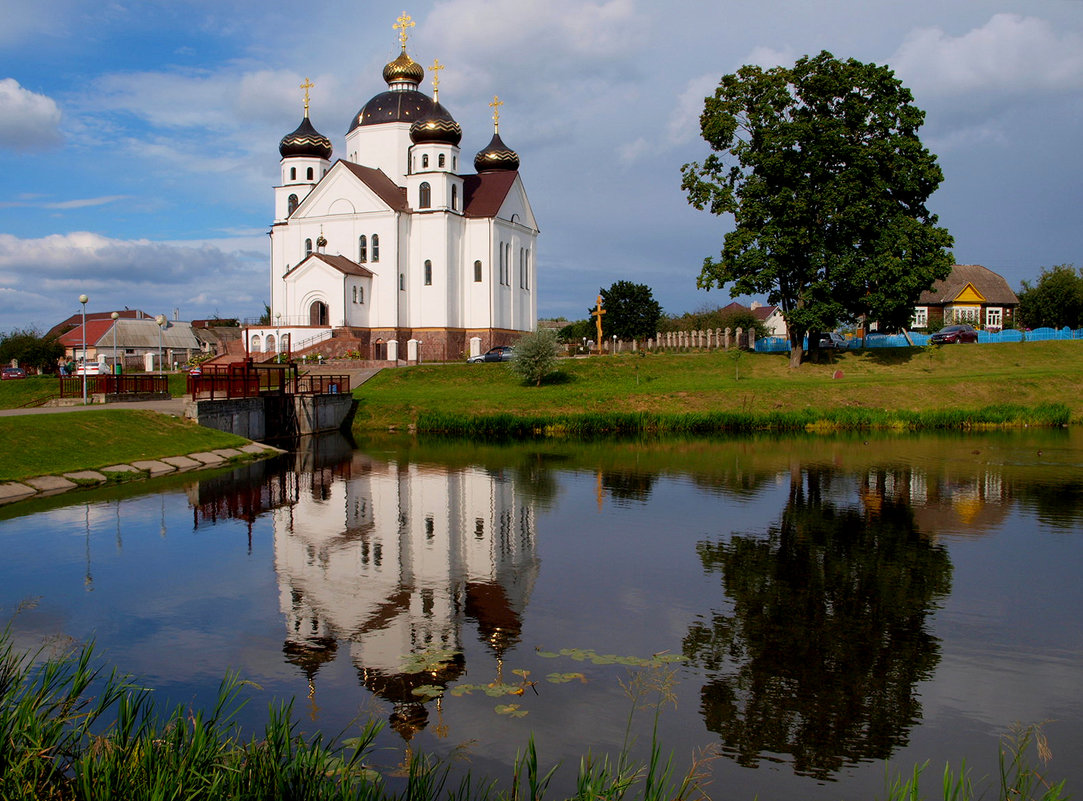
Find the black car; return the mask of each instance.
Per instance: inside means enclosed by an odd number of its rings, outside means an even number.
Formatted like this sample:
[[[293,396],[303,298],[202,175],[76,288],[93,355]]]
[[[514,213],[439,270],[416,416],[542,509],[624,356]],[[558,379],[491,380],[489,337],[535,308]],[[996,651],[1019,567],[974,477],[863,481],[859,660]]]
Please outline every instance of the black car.
[[[468,358],[469,363],[493,362],[504,361],[511,361],[514,356],[514,352],[512,346],[495,346],[484,353]]]
[[[932,334],[929,340],[930,344],[938,344],[961,343],[965,342],[976,343],[978,339],[978,333],[973,327],[967,324],[957,324],[947,326]]]

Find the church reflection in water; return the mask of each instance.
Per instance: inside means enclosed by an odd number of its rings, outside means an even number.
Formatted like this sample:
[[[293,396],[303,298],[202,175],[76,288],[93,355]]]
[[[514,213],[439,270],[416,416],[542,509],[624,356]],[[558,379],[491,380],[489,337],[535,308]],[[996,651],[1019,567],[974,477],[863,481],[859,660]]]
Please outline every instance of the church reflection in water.
[[[319,669],[346,649],[364,687],[393,705],[390,724],[406,740],[427,725],[426,699],[412,691],[425,685],[446,686],[465,672],[464,638],[471,632],[483,642],[497,663],[520,636],[523,616],[538,570],[533,504],[508,475],[480,468],[454,468],[431,464],[376,461],[359,452],[299,453],[291,469],[254,469],[247,492],[238,493],[236,483],[219,497],[202,482],[196,516],[220,513],[251,519],[270,508],[274,534],[274,560],[285,627],[284,657],[303,671],[314,693]],[[219,509],[228,495],[233,505],[248,505],[248,511]]]

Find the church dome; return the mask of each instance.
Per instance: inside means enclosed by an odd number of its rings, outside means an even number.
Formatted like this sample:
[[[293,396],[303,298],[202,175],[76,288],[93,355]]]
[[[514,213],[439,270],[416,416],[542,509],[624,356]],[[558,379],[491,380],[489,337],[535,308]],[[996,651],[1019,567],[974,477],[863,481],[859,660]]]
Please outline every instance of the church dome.
[[[427,143],[445,143],[456,145],[460,143],[462,136],[462,129],[446,109],[438,102],[434,101],[430,113],[426,116],[414,122],[410,129],[410,135],[412,142],[416,144]]]
[[[480,173],[490,171],[513,171],[518,169],[520,163],[518,155],[504,144],[498,133],[495,133],[487,146],[475,156],[474,163],[475,169]]]
[[[282,158],[297,156],[313,157],[328,160],[332,153],[332,145],[329,139],[315,130],[306,114],[298,128],[283,138],[280,143],[279,149]]]
[[[370,99],[354,118],[349,130],[353,131],[356,127],[393,122],[402,122],[411,123],[429,116],[433,108],[433,100],[417,90],[393,91],[389,90],[381,93]]]
[[[385,65],[383,72],[383,78],[389,86],[395,83],[411,83],[415,85],[420,84],[424,77],[424,69],[407,54],[404,48],[397,58]]]

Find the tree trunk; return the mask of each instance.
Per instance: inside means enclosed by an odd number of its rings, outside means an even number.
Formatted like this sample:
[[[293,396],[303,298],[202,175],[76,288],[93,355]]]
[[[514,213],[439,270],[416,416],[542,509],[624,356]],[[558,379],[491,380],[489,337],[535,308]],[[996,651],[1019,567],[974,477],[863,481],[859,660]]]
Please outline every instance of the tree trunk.
[[[791,346],[789,366],[792,370],[799,368],[802,362],[804,333],[803,331],[796,331],[790,327],[788,334]]]

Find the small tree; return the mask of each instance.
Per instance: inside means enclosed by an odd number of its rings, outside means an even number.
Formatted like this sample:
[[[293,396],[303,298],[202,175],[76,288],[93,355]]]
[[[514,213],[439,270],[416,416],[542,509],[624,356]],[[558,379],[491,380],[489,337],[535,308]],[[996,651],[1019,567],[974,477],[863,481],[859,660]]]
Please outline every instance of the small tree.
[[[525,335],[515,344],[513,360],[509,363],[509,368],[527,382],[533,382],[536,386],[540,386],[541,380],[555,369],[560,349],[556,332],[550,329],[542,329]]]
[[[0,364],[7,365],[14,360],[24,367],[33,367],[42,372],[54,372],[59,359],[64,356],[64,347],[55,339],[47,339],[36,329],[30,328],[23,330],[15,330],[5,334],[0,334]]]

